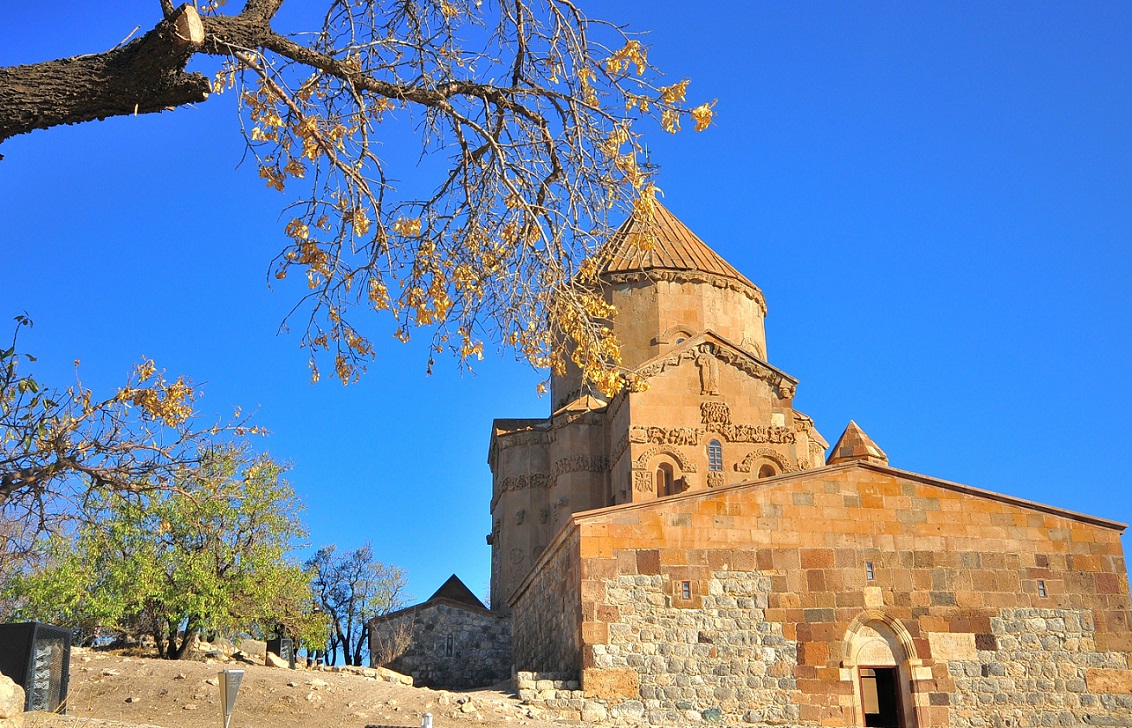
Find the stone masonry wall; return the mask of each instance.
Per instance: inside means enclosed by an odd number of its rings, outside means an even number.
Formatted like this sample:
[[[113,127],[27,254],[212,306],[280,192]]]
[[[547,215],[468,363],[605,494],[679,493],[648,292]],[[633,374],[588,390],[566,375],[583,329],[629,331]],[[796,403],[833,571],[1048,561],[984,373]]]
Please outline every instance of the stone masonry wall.
[[[465,688],[489,686],[511,678],[511,620],[483,611],[439,602],[426,604],[374,621],[371,626],[371,652],[377,664],[413,677],[415,685],[436,688]]]
[[[900,671],[904,699],[919,728],[1024,728],[1054,725],[1132,725],[1132,634],[1128,626],[1132,602],[1118,528],[881,469],[854,464],[702,494],[688,494],[641,506],[627,506],[576,518],[581,608],[580,682],[586,699],[629,704],[645,719],[672,724],[695,719],[805,726],[861,724],[855,638],[884,633]],[[533,669],[564,671],[570,651],[559,651],[558,659]],[[560,568],[539,590],[557,586],[568,572]],[[540,606],[521,617],[538,620]]]
[[[986,726],[1033,726],[1132,725],[1132,695],[1090,691],[1090,683],[1113,673],[1125,673],[1129,667],[1127,653],[1096,650],[1095,627],[1091,611],[1056,609],[1004,609],[991,622],[991,636],[976,641],[974,653],[964,656],[974,659],[953,659],[946,662],[955,687],[949,723],[954,728],[982,728]]]
[[[550,547],[553,551],[547,562],[537,569],[531,580],[521,587],[511,605],[515,625],[512,644],[514,668],[518,671],[566,674],[577,680],[580,640],[579,548],[577,531],[575,529],[564,541]]]
[[[640,674],[640,694],[650,723],[675,723],[720,717],[725,714],[743,717],[747,722],[790,723],[798,719],[795,672],[798,654],[797,641],[784,638],[782,623],[766,620],[772,579],[758,572],[721,572],[709,581],[695,608],[676,606],[667,580],[659,575],[620,576],[607,582],[605,604],[617,613],[616,621],[610,622],[608,644],[594,646],[594,668],[603,669],[631,668]]]

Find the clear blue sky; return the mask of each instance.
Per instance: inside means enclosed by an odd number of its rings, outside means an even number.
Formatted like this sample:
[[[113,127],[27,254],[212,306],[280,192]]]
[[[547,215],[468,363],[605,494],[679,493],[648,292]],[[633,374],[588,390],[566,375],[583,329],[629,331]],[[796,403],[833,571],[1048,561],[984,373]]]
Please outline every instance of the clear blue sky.
[[[580,2],[589,13],[651,31],[652,60],[675,76],[691,76],[693,100],[718,99],[716,127],[669,138],[658,130],[649,141],[669,208],[767,293],[769,360],[801,380],[796,403],[832,442],[852,417],[886,450],[894,466],[1126,522],[1132,520],[1128,448],[1132,428],[1132,3],[803,3],[632,1]],[[27,310],[37,323],[22,347],[38,355],[40,379],[67,384],[76,357],[85,381],[105,393],[144,355],[207,386],[201,411],[220,414],[239,404],[274,433],[260,444],[294,466],[289,477],[305,502],[312,545],[373,543],[379,558],[408,569],[413,595],[425,598],[454,571],[481,595],[487,587],[490,476],[485,457],[493,417],[545,416],[549,404],[534,393],[539,376],[506,356],[489,354],[472,376],[446,361],[426,378],[424,350],[389,338],[386,322],[374,321],[379,357],[359,384],[344,388],[330,377],[313,386],[296,336],[275,333],[297,290],[268,290],[267,263],[283,244],[279,213],[288,198],[264,187],[252,165],[239,166],[242,148],[232,96],[227,94],[194,108],[33,133],[0,146],[0,321]],[[96,3],[13,3],[0,28],[0,66],[99,51],[157,20],[157,0],[112,0]]]

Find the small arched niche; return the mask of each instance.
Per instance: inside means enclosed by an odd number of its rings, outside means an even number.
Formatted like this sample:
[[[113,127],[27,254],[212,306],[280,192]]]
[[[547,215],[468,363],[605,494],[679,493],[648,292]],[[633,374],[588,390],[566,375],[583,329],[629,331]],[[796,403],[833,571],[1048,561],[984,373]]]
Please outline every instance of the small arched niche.
[[[856,618],[846,634],[843,647],[845,657],[842,663],[852,680],[856,721],[854,725],[863,727],[914,728],[918,725],[912,693],[911,668],[916,662],[914,645],[908,632],[898,621],[886,614],[871,611]]]
[[[778,474],[778,470],[774,464],[768,462],[762,464],[758,469],[756,477],[760,479],[765,478],[772,477]]]

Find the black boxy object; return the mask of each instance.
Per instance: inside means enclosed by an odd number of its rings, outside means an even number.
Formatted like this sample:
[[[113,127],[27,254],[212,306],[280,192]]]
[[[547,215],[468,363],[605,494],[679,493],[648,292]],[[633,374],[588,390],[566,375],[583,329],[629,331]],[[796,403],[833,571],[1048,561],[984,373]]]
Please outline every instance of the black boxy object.
[[[266,650],[275,654],[281,659],[288,662],[290,669],[295,669],[296,663],[292,639],[285,637],[278,637],[266,641]]]
[[[0,672],[22,686],[26,693],[25,707],[27,711],[65,712],[69,678],[71,630],[36,622],[0,624]]]

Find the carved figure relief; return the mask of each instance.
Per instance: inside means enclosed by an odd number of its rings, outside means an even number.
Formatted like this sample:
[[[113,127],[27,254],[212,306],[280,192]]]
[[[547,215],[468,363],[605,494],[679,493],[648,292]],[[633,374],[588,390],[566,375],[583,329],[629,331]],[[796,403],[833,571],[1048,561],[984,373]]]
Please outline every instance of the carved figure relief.
[[[543,473],[533,473],[506,477],[500,482],[499,493],[521,490],[528,488],[549,488],[553,481],[550,475]]]
[[[548,522],[550,515],[550,509],[545,507],[539,510],[539,524],[545,524]]]
[[[707,483],[709,488],[714,488],[723,486],[725,482],[724,479],[724,473],[719,471],[709,471],[707,477]]]
[[[790,428],[782,426],[746,425],[728,425],[718,431],[727,439],[732,442],[770,443],[779,444],[794,443],[796,439],[796,433]]]
[[[652,490],[653,484],[653,479],[650,472],[637,470],[632,472],[633,486],[633,490],[640,492],[647,492]]]
[[[737,472],[750,473],[754,468],[755,463],[760,459],[768,460],[776,465],[781,472],[792,472],[798,470],[785,456],[769,448],[759,448],[747,454],[742,461],[735,463],[734,468]]]
[[[684,454],[676,450],[665,448],[656,447],[650,449],[643,453],[634,461],[633,470],[648,470],[649,459],[650,460],[657,455],[664,454],[669,456],[676,460],[683,472],[687,473],[696,471],[696,464],[688,460]]]
[[[633,426],[630,431],[630,439],[636,443],[644,443],[693,446],[698,445],[705,432],[702,428],[690,427],[669,428],[659,427],[649,427]]]
[[[678,427],[674,428],[634,426],[630,429],[630,440],[634,443],[643,444],[692,446],[699,445],[708,432],[718,433],[730,442],[742,442],[779,444],[794,443],[797,436],[795,431],[788,427],[776,426],[733,424],[714,424],[706,428],[690,427]],[[729,421],[730,414],[723,402],[703,402],[703,415],[705,420]],[[724,408],[719,410],[715,405]],[[710,414],[707,409],[713,410]]]
[[[723,427],[731,424],[731,414],[728,406],[725,402],[709,401],[701,403],[701,413],[702,421],[709,431],[718,432]]]
[[[526,512],[524,509],[519,509],[516,513],[515,521],[516,525],[520,525],[524,523]]]
[[[607,458],[600,456],[586,456],[580,455],[560,459],[555,462],[553,466],[553,472],[555,476],[565,473],[580,472],[604,472],[608,470],[609,463]]]
[[[719,395],[718,380],[718,361],[714,355],[709,351],[701,349],[700,353],[696,356],[695,363],[699,370],[701,382],[701,395]]]

